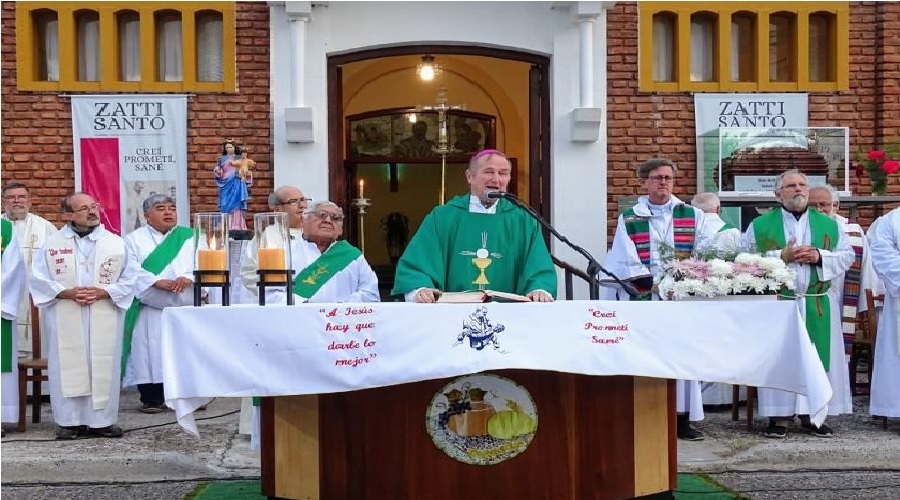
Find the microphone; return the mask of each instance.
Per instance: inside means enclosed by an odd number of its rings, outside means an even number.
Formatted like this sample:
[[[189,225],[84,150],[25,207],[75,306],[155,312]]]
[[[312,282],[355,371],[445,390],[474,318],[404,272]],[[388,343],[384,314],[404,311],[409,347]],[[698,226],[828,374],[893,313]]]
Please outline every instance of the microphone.
[[[486,196],[493,199],[504,198],[527,212],[560,241],[568,246],[583,256],[588,260],[588,265],[586,273],[593,281],[590,288],[591,300],[595,300],[599,299],[599,280],[597,277],[600,272],[608,276],[626,292],[630,296],[635,296],[639,294],[637,290],[632,284],[622,280],[613,273],[603,267],[587,250],[572,242],[567,238],[555,230],[556,229],[531,207],[523,202],[512,193],[499,191],[489,191]]]

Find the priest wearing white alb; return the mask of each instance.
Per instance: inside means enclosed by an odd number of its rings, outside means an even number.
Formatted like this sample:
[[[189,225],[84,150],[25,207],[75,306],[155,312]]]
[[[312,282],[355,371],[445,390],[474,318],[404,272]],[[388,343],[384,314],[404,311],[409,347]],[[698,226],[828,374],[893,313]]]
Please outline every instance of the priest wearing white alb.
[[[291,239],[291,251],[292,267],[296,273],[293,283],[293,290],[297,302],[376,302],[380,301],[377,277],[359,250],[340,238],[343,233],[344,215],[339,206],[329,201],[319,201],[312,204],[302,215],[302,237]],[[285,303],[284,289],[272,288],[267,291],[267,303]]]
[[[852,404],[848,405],[849,375],[843,346],[841,303],[842,290],[832,284],[833,280],[840,279],[850,267],[854,259],[854,252],[846,235],[835,220],[817,211],[809,209],[809,186],[807,176],[797,170],[788,170],[778,177],[774,194],[782,206],[754,219],[745,234],[745,247],[762,252],[771,257],[780,257],[796,274],[794,295],[810,336],[829,379],[833,394],[828,406],[828,416],[852,412]],[[764,436],[771,438],[784,438],[795,415],[799,415],[803,429],[818,437],[832,437],[833,431],[825,424],[816,426],[810,422],[810,409],[807,397],[775,389],[759,388],[759,414],[770,419]]]
[[[4,185],[2,194],[4,213],[3,217],[11,222],[14,226],[22,256],[24,260],[27,275],[30,280],[33,255],[57,229],[55,225],[43,218],[30,212],[31,206],[31,196],[28,188],[25,184],[14,182]],[[29,296],[27,287],[23,287],[19,303],[19,310],[17,320],[17,348],[20,356],[32,356],[32,341],[31,337],[32,319],[32,302]],[[47,344],[41,343],[45,348]]]
[[[873,378],[871,384],[869,411],[871,415],[895,418],[900,416],[900,208],[897,208],[880,218],[871,241],[870,251],[875,272],[883,281],[885,298],[883,311],[878,324],[878,335],[875,349]]]
[[[718,228],[708,223],[703,211],[686,204],[672,194],[678,169],[675,163],[665,158],[653,158],[639,165],[636,173],[647,195],[639,197],[637,204],[626,210],[619,216],[612,246],[605,259],[605,267],[618,277],[626,280],[633,279],[632,283],[641,293],[634,297],[629,297],[620,289],[607,289],[608,298],[621,298],[631,300],[660,300],[652,280],[660,274],[667,259],[688,259],[699,249],[707,247],[713,239]],[[705,419],[700,381],[676,380],[677,438],[694,441],[704,439],[703,433],[689,425],[689,421],[699,421]]]
[[[123,239],[106,230],[100,222],[100,206],[89,194],[77,192],[65,197],[61,203],[64,218],[69,223],[49,238],[34,260],[31,290],[35,303],[46,311],[46,328],[49,340],[48,359],[49,384],[53,417],[58,426],[57,439],[74,439],[82,435],[121,437],[124,432],[116,425],[118,416],[124,311],[132,304],[134,283],[124,271],[130,263]]]
[[[144,413],[159,413],[165,409],[162,367],[161,332],[161,317],[164,308],[189,305],[193,304],[193,271],[194,265],[193,232],[191,228],[177,225],[177,212],[175,200],[168,195],[156,194],[145,199],[142,208],[147,223],[125,237],[125,243],[128,254],[140,265],[129,266],[129,272],[133,272],[135,300],[125,315],[123,365],[124,370],[123,387],[137,386],[143,406],[140,411]]]
[[[16,359],[16,338],[14,327],[18,311],[18,300],[22,289],[26,288],[26,272],[22,256],[12,224],[4,218],[0,223],[2,227],[2,249],[0,255],[0,268],[2,268],[2,307],[0,311],[2,318],[2,330],[0,336],[2,343],[0,365],[0,388],[2,392],[0,419],[3,423],[10,423],[17,422],[19,410],[18,375]]]

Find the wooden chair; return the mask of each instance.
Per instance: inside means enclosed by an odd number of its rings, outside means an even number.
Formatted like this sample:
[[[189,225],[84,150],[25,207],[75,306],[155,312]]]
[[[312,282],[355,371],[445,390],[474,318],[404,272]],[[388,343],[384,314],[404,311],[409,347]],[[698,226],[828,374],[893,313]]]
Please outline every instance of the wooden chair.
[[[41,413],[42,393],[41,382],[49,380],[46,372],[48,368],[48,360],[42,356],[39,314],[38,307],[32,305],[31,311],[32,319],[32,328],[31,332],[32,344],[32,357],[19,359],[18,364],[19,408],[19,414],[17,432],[26,432],[27,383],[32,381],[32,423],[41,423]]]
[[[747,399],[746,403],[747,423],[747,430],[751,432],[753,431],[754,418],[754,403],[757,397],[757,388],[753,386],[747,386]],[[741,386],[737,385],[733,385],[732,402],[732,421],[739,421],[739,395]]]
[[[858,352],[867,352],[867,370],[869,383],[867,388],[871,389],[871,385],[875,356],[875,351],[877,339],[878,319],[878,308],[883,306],[885,297],[884,294],[875,295],[871,289],[866,289],[866,293],[867,309],[866,313],[867,319],[864,338],[854,342],[851,358],[851,386],[855,385],[856,366],[861,356]],[[885,430],[887,427],[887,417],[873,415],[874,419],[882,418],[882,425]],[[856,396],[856,391],[854,387],[852,394]]]

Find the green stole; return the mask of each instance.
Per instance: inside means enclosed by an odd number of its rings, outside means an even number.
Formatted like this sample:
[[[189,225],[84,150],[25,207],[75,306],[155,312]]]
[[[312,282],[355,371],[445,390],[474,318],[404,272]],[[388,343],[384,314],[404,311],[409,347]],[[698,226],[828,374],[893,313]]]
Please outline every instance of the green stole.
[[[313,262],[297,274],[293,283],[293,293],[302,297],[309,299],[327,282],[362,254],[359,250],[344,240],[339,240],[333,244]]]
[[[830,281],[820,281],[816,265],[811,265],[807,290],[798,293],[810,294],[804,297],[806,325],[810,339],[815,346],[826,373],[830,368],[830,301],[826,294],[830,287]],[[757,245],[757,249],[762,252],[783,249],[786,245],[782,215],[782,210],[778,208],[758,217],[752,221],[753,232]],[[817,248],[832,251],[837,244],[839,236],[839,227],[834,220],[814,210],[807,210],[811,245]],[[795,292],[784,290],[779,294],[787,298],[795,298]]]
[[[154,275],[158,275],[176,258],[185,242],[193,238],[193,229],[182,226],[176,226],[169,231],[160,243],[144,260],[141,265],[142,269]],[[124,377],[127,361],[130,355],[133,333],[142,306],[140,300],[135,298],[126,313],[124,321],[123,353],[121,361],[121,376]]]
[[[12,349],[12,321],[7,319],[0,320],[0,344],[3,344],[0,348],[0,372],[5,373],[12,372],[12,360],[13,356]],[[2,249],[0,252],[5,253],[5,249],[11,241],[13,229],[12,223],[6,219],[2,219],[2,230],[0,230],[2,238]]]

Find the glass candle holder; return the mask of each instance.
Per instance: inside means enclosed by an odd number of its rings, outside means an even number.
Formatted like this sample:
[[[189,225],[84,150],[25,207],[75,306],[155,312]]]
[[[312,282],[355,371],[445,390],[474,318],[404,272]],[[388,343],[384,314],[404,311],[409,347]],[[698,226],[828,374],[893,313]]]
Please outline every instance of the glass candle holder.
[[[199,213],[195,215],[194,232],[194,239],[195,257],[194,266],[196,271],[224,271],[225,273],[201,275],[199,279],[202,285],[225,283],[226,274],[229,270],[228,245],[228,231],[229,225],[228,214],[218,213]]]
[[[290,235],[287,214],[282,212],[271,212],[254,214],[254,228],[257,245],[258,268],[260,271],[287,270],[291,268],[291,254]],[[288,273],[261,273],[261,282],[266,283],[286,283],[289,278]]]

